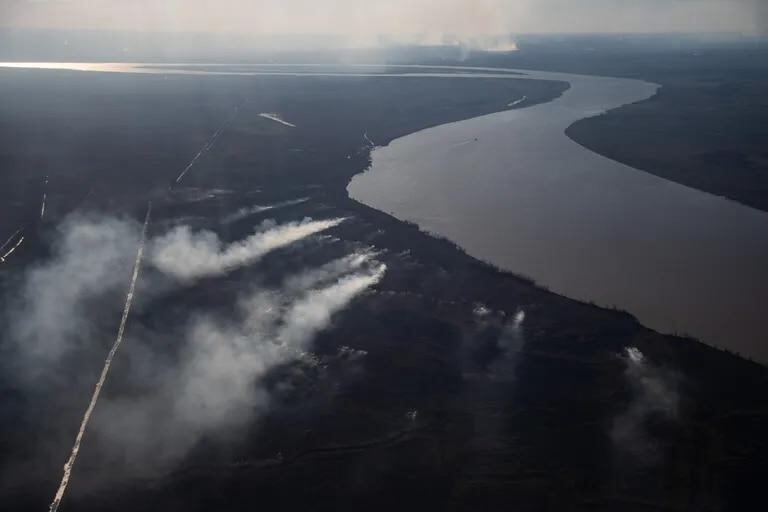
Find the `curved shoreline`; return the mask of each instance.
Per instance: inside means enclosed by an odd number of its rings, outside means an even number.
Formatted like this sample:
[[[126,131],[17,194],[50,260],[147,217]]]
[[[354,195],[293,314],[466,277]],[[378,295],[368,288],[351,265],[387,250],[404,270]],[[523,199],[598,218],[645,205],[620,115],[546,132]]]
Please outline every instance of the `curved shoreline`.
[[[768,360],[768,348],[762,344],[762,315],[757,304],[768,302],[768,272],[759,270],[768,252],[768,214],[671,182],[597,154],[570,138],[566,132],[572,124],[629,104],[649,100],[660,86],[640,81],[532,71],[526,78],[569,81],[572,87],[556,100],[533,107],[496,113],[425,130],[401,138],[373,152],[371,168],[353,178],[348,188],[351,197],[367,205],[413,223],[425,231],[452,240],[474,258],[527,277],[561,295],[630,312],[643,324],[663,333],[690,335],[707,343],[764,361]],[[461,140],[475,139],[476,143],[451,154],[450,147]]]
[[[454,242],[473,257],[519,275],[528,276],[558,294],[628,311],[644,324],[665,333],[689,334],[708,343],[768,361],[768,347],[760,347],[756,337],[761,314],[754,310],[761,301],[761,289],[755,298],[744,291],[768,280],[768,276],[744,274],[762,259],[768,259],[768,247],[759,242],[760,233],[768,233],[768,218],[745,212],[738,205],[723,206],[719,198],[682,186],[596,154],[567,135],[568,128],[576,123],[634,103],[648,100],[657,94],[659,85],[632,79],[471,66],[388,65],[337,66],[346,68],[363,68],[377,72],[317,72],[327,65],[243,64],[217,64],[216,67],[237,66],[247,71],[152,68],[149,64],[0,63],[0,67],[193,76],[414,77],[555,80],[573,85],[557,100],[498,112],[422,130],[391,141],[388,146],[372,151],[372,167],[353,177],[347,188],[351,198]],[[453,170],[413,186],[413,174],[406,177],[399,189],[380,190],[378,200],[355,195],[354,190],[362,180],[370,180],[382,155],[403,150],[415,138],[439,136],[442,139],[430,149],[438,154],[461,142],[461,154],[445,167]],[[504,157],[480,168],[481,179],[473,178],[469,193],[439,198],[438,204],[427,205],[413,196],[445,186],[463,187],[457,165],[475,171],[481,159],[466,133],[455,140],[444,136],[459,127],[457,131],[480,129],[490,124],[496,133],[482,133],[482,154],[496,151]],[[527,165],[520,165],[509,144],[522,148],[526,145],[556,141],[559,147],[542,149],[535,155],[544,161],[529,158]],[[484,218],[455,215],[469,195],[475,198],[474,205],[498,210]],[[513,237],[521,256],[492,246],[498,242],[499,232]],[[527,224],[504,219],[510,212],[503,208],[503,202],[523,202],[523,206],[511,213],[519,220],[533,217]],[[523,193],[504,182],[509,177],[505,169],[518,166],[516,185]],[[713,275],[722,275],[709,291],[700,289]],[[510,196],[495,203],[486,199],[505,192]],[[631,290],[640,289],[645,296],[638,304]],[[424,163],[417,158],[405,166],[412,169]],[[703,329],[690,327],[700,320],[710,324]],[[745,256],[731,249],[750,246]],[[203,67],[209,64],[167,64],[176,66]],[[398,204],[377,201],[386,195]],[[512,141],[499,138],[503,128]],[[486,147],[486,139],[494,139],[494,148]],[[713,319],[728,317],[727,326]],[[454,210],[445,217],[445,204]],[[727,274],[712,270],[727,267]],[[705,301],[703,309],[691,306]],[[523,146],[514,137],[525,138]],[[399,68],[408,72],[390,73]]]

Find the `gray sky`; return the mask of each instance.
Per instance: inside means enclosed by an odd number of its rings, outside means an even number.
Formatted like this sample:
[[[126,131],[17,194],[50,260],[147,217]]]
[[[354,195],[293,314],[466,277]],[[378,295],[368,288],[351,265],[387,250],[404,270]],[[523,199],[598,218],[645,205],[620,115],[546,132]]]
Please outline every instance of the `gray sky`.
[[[266,34],[317,34],[343,36],[353,42],[373,41],[379,34],[407,40],[438,41],[443,34],[471,37],[528,32],[665,32],[688,31],[696,32],[733,31],[745,33],[761,32],[768,26],[766,0],[214,0],[0,0],[0,26],[46,28],[132,30],[144,31]]]

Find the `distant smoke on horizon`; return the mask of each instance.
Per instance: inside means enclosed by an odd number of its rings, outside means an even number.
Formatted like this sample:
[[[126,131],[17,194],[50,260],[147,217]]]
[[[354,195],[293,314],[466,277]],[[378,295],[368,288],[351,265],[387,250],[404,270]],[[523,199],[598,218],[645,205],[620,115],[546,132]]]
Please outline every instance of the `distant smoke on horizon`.
[[[374,3],[355,0],[219,0],[215,2],[203,0],[138,0],[131,2],[108,0],[97,2],[78,0],[40,2],[11,0],[1,5],[0,27],[33,28],[124,30],[146,33],[156,32],[225,34],[333,36],[351,45],[381,42],[381,37],[388,41],[427,44],[441,44],[451,41],[476,42],[519,33],[678,32],[755,32],[765,29],[765,2],[761,0],[586,0],[579,2],[564,0],[396,0]]]
[[[755,0],[755,10],[756,30],[760,35],[768,36],[768,1],[764,0]]]

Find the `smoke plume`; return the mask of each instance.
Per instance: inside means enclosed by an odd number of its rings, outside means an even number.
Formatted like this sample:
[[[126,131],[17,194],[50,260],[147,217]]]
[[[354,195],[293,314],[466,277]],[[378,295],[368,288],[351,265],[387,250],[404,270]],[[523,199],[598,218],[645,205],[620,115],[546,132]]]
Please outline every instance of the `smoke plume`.
[[[632,393],[632,398],[625,411],[614,419],[611,431],[611,437],[616,447],[622,452],[630,454],[637,460],[643,462],[652,462],[656,457],[656,446],[647,429],[648,422],[654,415],[668,420],[678,417],[680,399],[674,376],[651,364],[640,350],[634,347],[630,347],[625,350],[624,360],[626,364],[625,376]]]
[[[94,320],[101,310],[99,299],[111,292],[124,292],[127,286],[139,237],[139,226],[133,221],[87,216],[73,216],[66,219],[59,228],[53,247],[52,257],[48,261],[31,268],[22,279],[18,296],[8,315],[10,333],[23,377],[34,379],[47,372],[48,367],[73,350],[80,349],[91,340],[95,325]],[[117,311],[121,305],[118,299],[113,306]]]
[[[168,329],[146,326],[135,316],[116,360],[116,374],[95,408],[88,431],[89,455],[139,476],[171,468],[204,440],[231,435],[261,417],[269,408],[273,395],[264,378],[281,366],[313,357],[308,355],[313,338],[332,323],[333,316],[346,308],[350,302],[381,280],[387,268],[375,261],[375,252],[364,249],[285,277],[280,287],[252,289],[237,300],[232,316],[195,315]],[[135,221],[99,216],[78,215],[67,218],[58,229],[50,258],[27,271],[20,281],[18,296],[7,314],[12,351],[9,366],[16,366],[22,388],[34,384],[52,396],[65,395],[68,403],[78,403],[77,387],[39,377],[90,368],[81,357],[94,357],[100,363],[113,336],[131,276],[142,229]],[[148,241],[149,255],[156,268],[186,283],[203,276],[220,274],[253,262],[269,252],[337,225],[345,219],[307,220],[277,225],[272,221],[263,223],[251,237],[226,245],[213,232],[194,232],[185,225]],[[144,281],[138,293],[146,309],[151,310],[157,291],[173,284]],[[76,364],[68,365],[67,355],[77,355]],[[343,357],[354,358],[354,350],[346,348]],[[83,393],[82,404],[84,408],[88,397]]]
[[[152,242],[150,260],[159,270],[182,281],[192,281],[203,277],[223,274],[256,261],[268,253],[310,236],[339,225],[344,219],[339,218],[319,221],[306,220],[276,226],[272,223],[264,223],[261,230],[243,240],[225,246],[215,233],[208,231],[194,232],[187,226],[180,226]]]
[[[270,394],[262,380],[270,370],[299,358],[306,353],[314,336],[329,325],[333,315],[346,307],[350,301],[380,280],[385,272],[383,264],[362,270],[362,255],[353,255],[291,278],[280,289],[256,290],[240,300],[237,319],[199,318],[190,323],[178,363],[169,366],[158,353],[149,363],[162,377],[156,389],[139,398],[117,398],[104,402],[94,428],[103,453],[129,464],[129,468],[141,472],[167,468],[185,456],[200,440],[236,430],[262,415],[269,408]]]
[[[287,207],[297,205],[308,201],[310,198],[305,197],[292,200],[285,201],[269,205],[256,205],[249,207],[245,207],[240,209],[236,212],[226,217],[222,220],[222,224],[230,224],[263,212]]]

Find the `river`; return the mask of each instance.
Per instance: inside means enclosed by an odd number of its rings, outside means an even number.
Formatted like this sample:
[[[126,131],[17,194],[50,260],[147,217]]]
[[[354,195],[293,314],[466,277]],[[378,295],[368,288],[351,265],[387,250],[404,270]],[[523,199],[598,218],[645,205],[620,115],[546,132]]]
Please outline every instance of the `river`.
[[[768,363],[768,338],[764,321],[768,312],[768,214],[725,199],[671,182],[595,154],[566,137],[565,130],[576,121],[653,96],[658,86],[643,81],[528,71],[530,78],[567,81],[572,86],[563,96],[549,103],[501,112],[416,132],[373,151],[371,169],[354,177],[347,190],[352,198],[455,242],[474,257],[530,278],[562,295],[628,311],[646,325],[661,332],[684,334]]]
[[[713,345],[735,351],[764,363],[768,362],[768,338],[764,324],[768,301],[768,214],[713,195],[670,182],[603,157],[580,146],[567,137],[564,131],[574,122],[626,104],[651,98],[658,86],[643,81],[545,72],[445,66],[398,66],[397,72],[384,66],[338,66],[331,68],[307,65],[159,65],[136,63],[0,63],[0,67],[71,70],[92,72],[256,76],[403,77],[533,79],[566,81],[572,86],[561,97],[549,103],[505,111],[424,130],[396,140],[373,151],[371,168],[353,178],[348,187],[350,197],[457,243],[472,256],[533,279],[557,293],[582,300],[626,310],[647,326],[666,333],[688,334]]]

